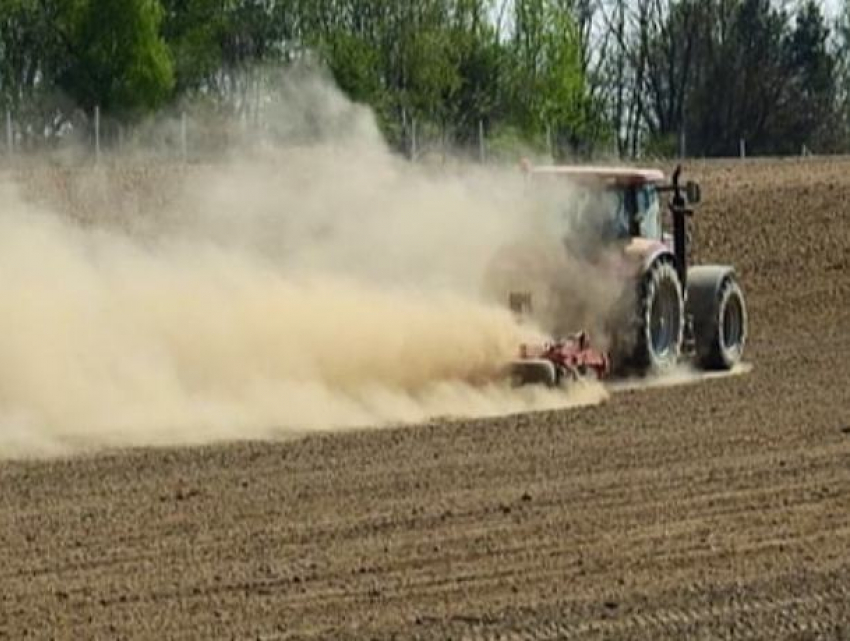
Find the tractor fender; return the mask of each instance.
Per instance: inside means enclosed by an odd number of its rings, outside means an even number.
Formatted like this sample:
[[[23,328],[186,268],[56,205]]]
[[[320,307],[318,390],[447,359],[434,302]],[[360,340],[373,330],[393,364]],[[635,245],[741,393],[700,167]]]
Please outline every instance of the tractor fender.
[[[658,247],[651,253],[646,256],[643,262],[642,269],[642,273],[644,273],[651,269],[654,264],[660,260],[667,260],[675,266],[675,255],[664,245]]]
[[[716,302],[721,287],[727,279],[735,276],[735,267],[724,265],[700,265],[689,267],[686,296],[686,314],[692,317],[695,325],[694,330],[700,329],[696,326],[702,321],[709,318]]]
[[[636,238],[631,240],[625,250],[625,253],[630,262],[635,266],[637,276],[640,277],[647,273],[659,259],[668,259],[675,264],[675,258],[669,247],[665,244],[661,242],[640,238]]]

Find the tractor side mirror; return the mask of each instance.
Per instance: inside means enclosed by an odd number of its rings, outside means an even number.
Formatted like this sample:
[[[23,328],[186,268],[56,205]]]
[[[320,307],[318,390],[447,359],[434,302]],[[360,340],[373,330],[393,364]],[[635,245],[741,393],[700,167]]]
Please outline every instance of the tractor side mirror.
[[[685,188],[687,200],[691,204],[698,204],[701,200],[701,189],[699,184],[693,181],[688,181]]]

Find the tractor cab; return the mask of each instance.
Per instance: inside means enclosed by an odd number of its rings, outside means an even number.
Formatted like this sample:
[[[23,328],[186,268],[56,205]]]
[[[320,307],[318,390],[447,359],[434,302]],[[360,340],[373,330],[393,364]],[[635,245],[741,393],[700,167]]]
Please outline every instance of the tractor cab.
[[[661,241],[664,235],[663,215],[660,191],[665,179],[662,171],[650,169],[612,168],[581,166],[541,166],[525,168],[531,179],[548,178],[564,178],[581,192],[566,205],[563,214],[574,230],[575,223],[584,228],[592,228],[606,241],[627,241],[634,238]]]

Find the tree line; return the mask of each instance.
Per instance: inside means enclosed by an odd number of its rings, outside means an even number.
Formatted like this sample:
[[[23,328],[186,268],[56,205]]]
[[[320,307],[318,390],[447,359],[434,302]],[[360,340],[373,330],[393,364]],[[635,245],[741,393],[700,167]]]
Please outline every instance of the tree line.
[[[474,145],[483,130],[492,144],[546,145],[557,156],[615,152],[622,157],[678,154],[712,156],[737,154],[743,139],[752,154],[830,153],[850,150],[850,0],[844,0],[837,18],[827,18],[818,0],[802,0],[795,5],[772,0],[4,0],[0,7],[0,102],[15,118],[20,144],[37,148],[53,145],[90,128],[96,107],[109,122],[132,125],[159,111],[192,104],[221,115],[250,120],[275,79],[264,71],[314,61],[326,68],[347,96],[372,107],[390,143],[403,149],[413,121],[438,132],[459,148]]]

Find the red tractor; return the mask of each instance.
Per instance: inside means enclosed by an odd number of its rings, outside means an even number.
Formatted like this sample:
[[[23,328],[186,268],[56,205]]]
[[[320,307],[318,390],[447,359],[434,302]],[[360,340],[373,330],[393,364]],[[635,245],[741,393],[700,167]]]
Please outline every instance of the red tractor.
[[[747,337],[747,314],[744,296],[733,267],[725,265],[688,266],[688,220],[701,197],[700,187],[694,182],[681,183],[681,168],[677,168],[669,181],[661,171],[649,169],[556,166],[526,168],[532,183],[544,177],[564,179],[581,188],[606,195],[604,211],[595,213],[593,223],[602,231],[595,240],[618,257],[619,270],[626,273],[622,304],[605,321],[610,339],[605,351],[594,348],[584,332],[537,347],[523,346],[518,360],[511,366],[515,383],[556,385],[564,380],[589,373],[601,379],[612,374],[659,374],[686,360],[705,370],[729,370],[741,361]],[[528,312],[534,302],[527,292],[509,292],[509,304],[516,313]]]

